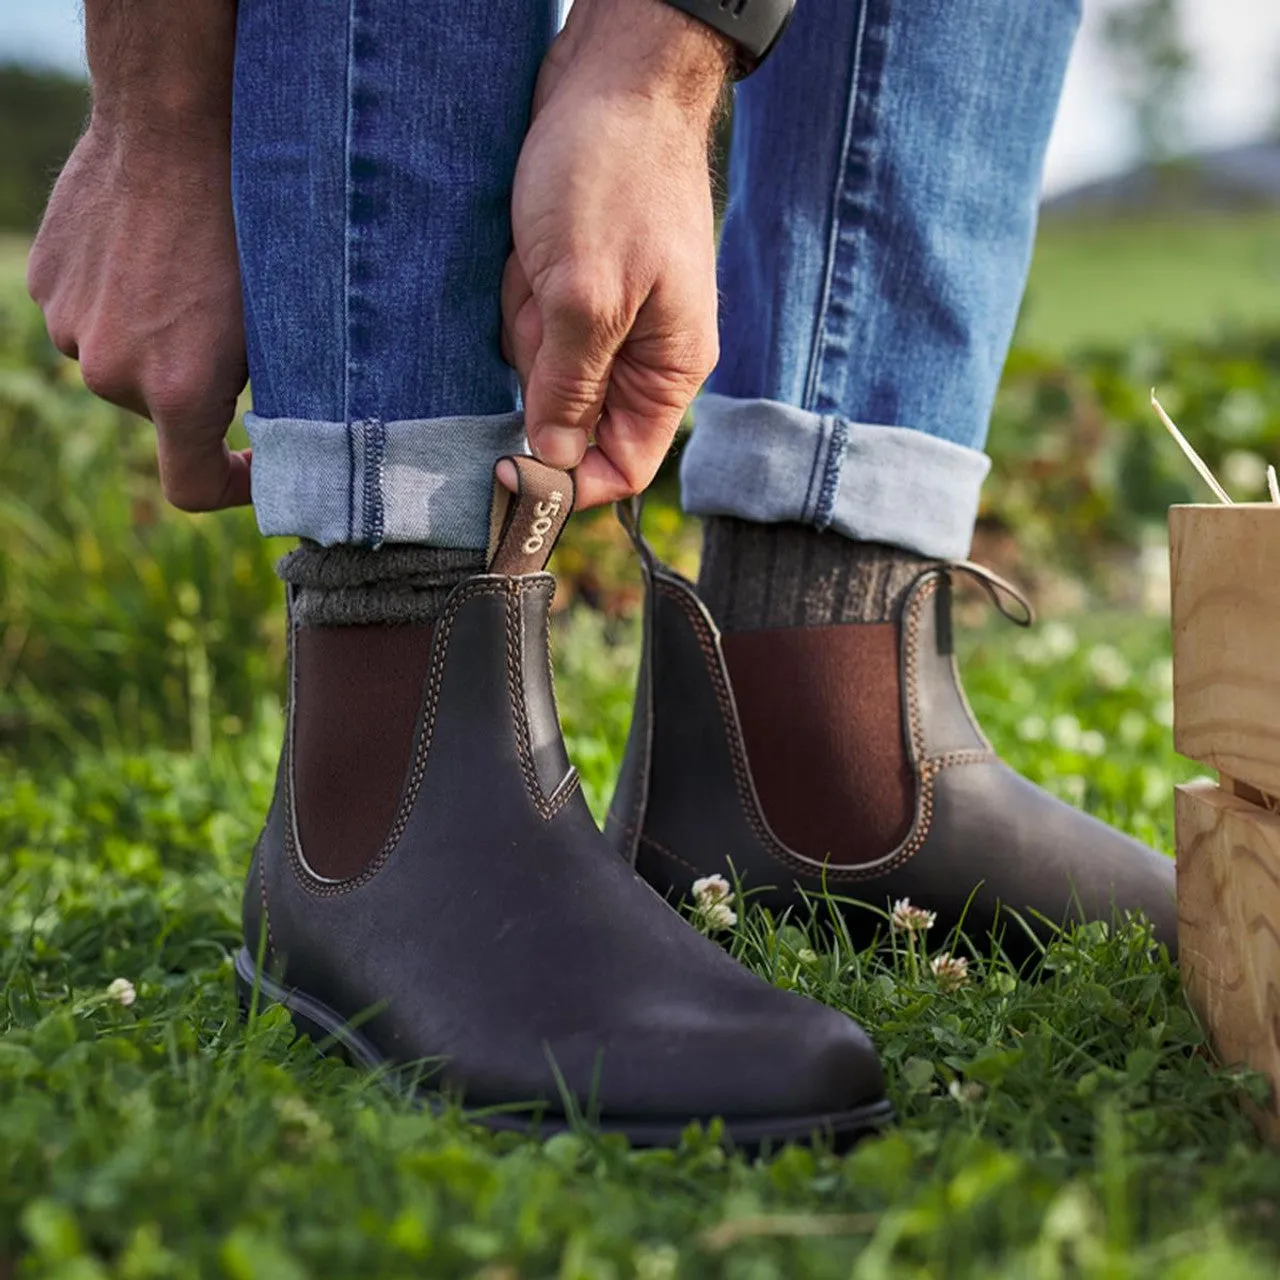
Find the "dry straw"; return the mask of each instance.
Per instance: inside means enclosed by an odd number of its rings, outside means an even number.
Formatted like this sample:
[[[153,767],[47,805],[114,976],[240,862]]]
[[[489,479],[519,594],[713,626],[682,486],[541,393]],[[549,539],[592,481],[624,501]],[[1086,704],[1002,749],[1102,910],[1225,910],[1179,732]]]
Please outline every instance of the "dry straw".
[[[1151,404],[1174,440],[1202,478],[1222,503],[1232,505],[1233,501],[1206,464],[1183,435],[1160,403],[1153,387],[1151,394]]]

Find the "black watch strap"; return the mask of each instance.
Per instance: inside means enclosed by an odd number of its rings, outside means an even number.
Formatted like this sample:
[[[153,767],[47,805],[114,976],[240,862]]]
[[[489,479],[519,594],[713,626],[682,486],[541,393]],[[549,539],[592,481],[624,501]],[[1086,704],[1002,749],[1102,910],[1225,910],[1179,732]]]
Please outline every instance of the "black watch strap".
[[[755,70],[777,43],[791,19],[796,0],[665,0],[670,4],[727,36],[738,48],[738,79]]]

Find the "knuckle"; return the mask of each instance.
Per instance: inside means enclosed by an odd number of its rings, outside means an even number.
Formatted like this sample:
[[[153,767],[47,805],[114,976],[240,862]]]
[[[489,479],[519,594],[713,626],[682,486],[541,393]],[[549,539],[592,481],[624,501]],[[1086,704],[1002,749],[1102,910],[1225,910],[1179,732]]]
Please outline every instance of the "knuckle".
[[[43,307],[48,295],[46,279],[41,259],[34,250],[28,262],[25,280],[26,289],[29,297],[38,305]]]
[[[203,512],[212,509],[216,504],[220,494],[213,492],[213,487],[197,475],[163,476],[162,481],[162,490],[167,501],[176,508],[189,513]]]
[[[549,283],[545,295],[545,304],[552,315],[576,329],[595,330],[606,326],[612,321],[618,310],[615,291],[607,280],[597,273],[579,270],[563,274]]]
[[[695,342],[693,353],[693,362],[699,383],[706,378],[715,368],[719,361],[720,355],[720,344],[717,335],[713,332],[708,335],[704,335]]]
[[[543,368],[540,372],[540,388],[544,396],[560,409],[562,414],[567,412],[575,418],[584,415],[598,406],[603,394],[603,388],[598,380],[592,377],[584,369],[564,366],[557,368]]]
[[[164,488],[164,493],[167,501],[176,509],[187,513],[198,513],[208,510],[210,505],[186,487],[169,486]]]
[[[127,366],[111,353],[88,344],[79,353],[82,378],[88,390],[100,398],[113,402],[128,398],[133,388],[133,379]],[[55,344],[62,350],[66,350],[55,337]]]
[[[543,367],[542,388],[556,400],[562,402],[594,402],[601,389],[597,380],[591,377],[584,368],[566,364],[558,366]]]
[[[160,420],[180,422],[188,421],[199,414],[201,408],[206,402],[206,391],[201,380],[180,369],[167,367],[150,374],[146,379],[145,398],[155,418]]]
[[[48,319],[46,323],[51,343],[59,353],[73,359],[77,357],[79,350],[74,330],[70,327]]]
[[[660,468],[665,453],[665,449],[633,455],[614,465],[625,488],[626,496],[632,496],[643,492],[650,484]]]

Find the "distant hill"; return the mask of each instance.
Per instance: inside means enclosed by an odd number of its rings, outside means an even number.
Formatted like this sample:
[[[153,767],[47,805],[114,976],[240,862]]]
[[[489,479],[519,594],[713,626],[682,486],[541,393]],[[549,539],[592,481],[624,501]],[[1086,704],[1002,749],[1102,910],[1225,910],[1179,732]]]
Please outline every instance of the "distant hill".
[[[1199,153],[1158,165],[1143,166],[1117,176],[1080,185],[1045,202],[1042,213],[1048,218],[1107,217],[1148,214],[1181,214],[1197,212],[1239,212],[1280,207],[1280,140],[1271,140]]]

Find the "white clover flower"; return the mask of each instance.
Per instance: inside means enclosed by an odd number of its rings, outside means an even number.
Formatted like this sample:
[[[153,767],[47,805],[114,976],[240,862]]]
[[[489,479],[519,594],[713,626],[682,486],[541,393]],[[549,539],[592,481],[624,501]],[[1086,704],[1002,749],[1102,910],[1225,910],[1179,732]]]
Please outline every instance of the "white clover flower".
[[[726,902],[715,902],[699,908],[699,916],[708,927],[713,930],[731,928],[737,923],[738,916]]]
[[[1049,784],[1053,792],[1066,802],[1080,808],[1084,804],[1088,789],[1088,784],[1086,778],[1079,774],[1059,775]]]
[[[1266,487],[1266,460],[1258,454],[1250,450],[1238,449],[1227,452],[1220,461],[1219,470],[1224,486],[1235,493],[1250,496],[1264,492]]]
[[[663,1245],[637,1249],[634,1260],[636,1280],[673,1280],[677,1274],[679,1263],[679,1253],[673,1245]]]
[[[1076,632],[1068,625],[1060,621],[1051,621],[1041,629],[1041,638],[1045,652],[1052,660],[1060,660],[1071,656],[1078,648],[1079,642]]]
[[[733,895],[730,884],[722,874],[713,875],[695,880],[692,886],[692,892],[695,902],[701,909],[717,903],[727,903],[732,901]]]
[[[892,930],[896,932],[913,933],[925,933],[936,923],[936,913],[913,905],[907,897],[896,901],[893,907],[890,920]]]
[[[1029,742],[1037,742],[1043,740],[1047,731],[1047,725],[1045,719],[1039,715],[1033,714],[1023,718],[1019,723],[1017,729],[1018,736],[1023,740]]]
[[[113,980],[106,989],[106,995],[108,999],[115,1001],[125,1007],[133,1006],[138,995],[132,982],[122,977]]]
[[[1117,736],[1124,745],[1134,747],[1140,744],[1146,736],[1147,728],[1147,720],[1141,713],[1133,709],[1128,709],[1122,715],[1117,728]]]
[[[1120,689],[1129,683],[1133,675],[1131,666],[1117,648],[1107,644],[1097,644],[1089,650],[1087,660],[1090,671],[1096,681],[1106,689]]]
[[[1222,399],[1219,406],[1217,416],[1227,428],[1237,434],[1244,434],[1255,429],[1266,420],[1267,410],[1264,402],[1257,391],[1248,387],[1239,387],[1228,392]]]
[[[1081,725],[1077,717],[1070,714],[1064,713],[1054,717],[1049,727],[1051,737],[1055,745],[1064,750],[1079,750],[1082,733]]]
[[[963,1104],[978,1101],[982,1096],[984,1091],[982,1085],[975,1081],[968,1081],[962,1082],[957,1079],[951,1081],[948,1087],[948,1093],[956,1101]]]
[[[954,956],[947,952],[941,952],[931,960],[930,968],[941,989],[945,991],[954,991],[966,985],[969,980],[967,958]]]
[[[1015,651],[1018,658],[1024,663],[1030,666],[1037,666],[1044,665],[1047,661],[1048,656],[1039,635],[1027,634],[1019,637],[1015,642]]]
[[[734,897],[730,884],[723,875],[715,874],[695,880],[691,888],[696,916],[707,927],[712,930],[729,928],[736,924],[738,917],[731,907]]]

